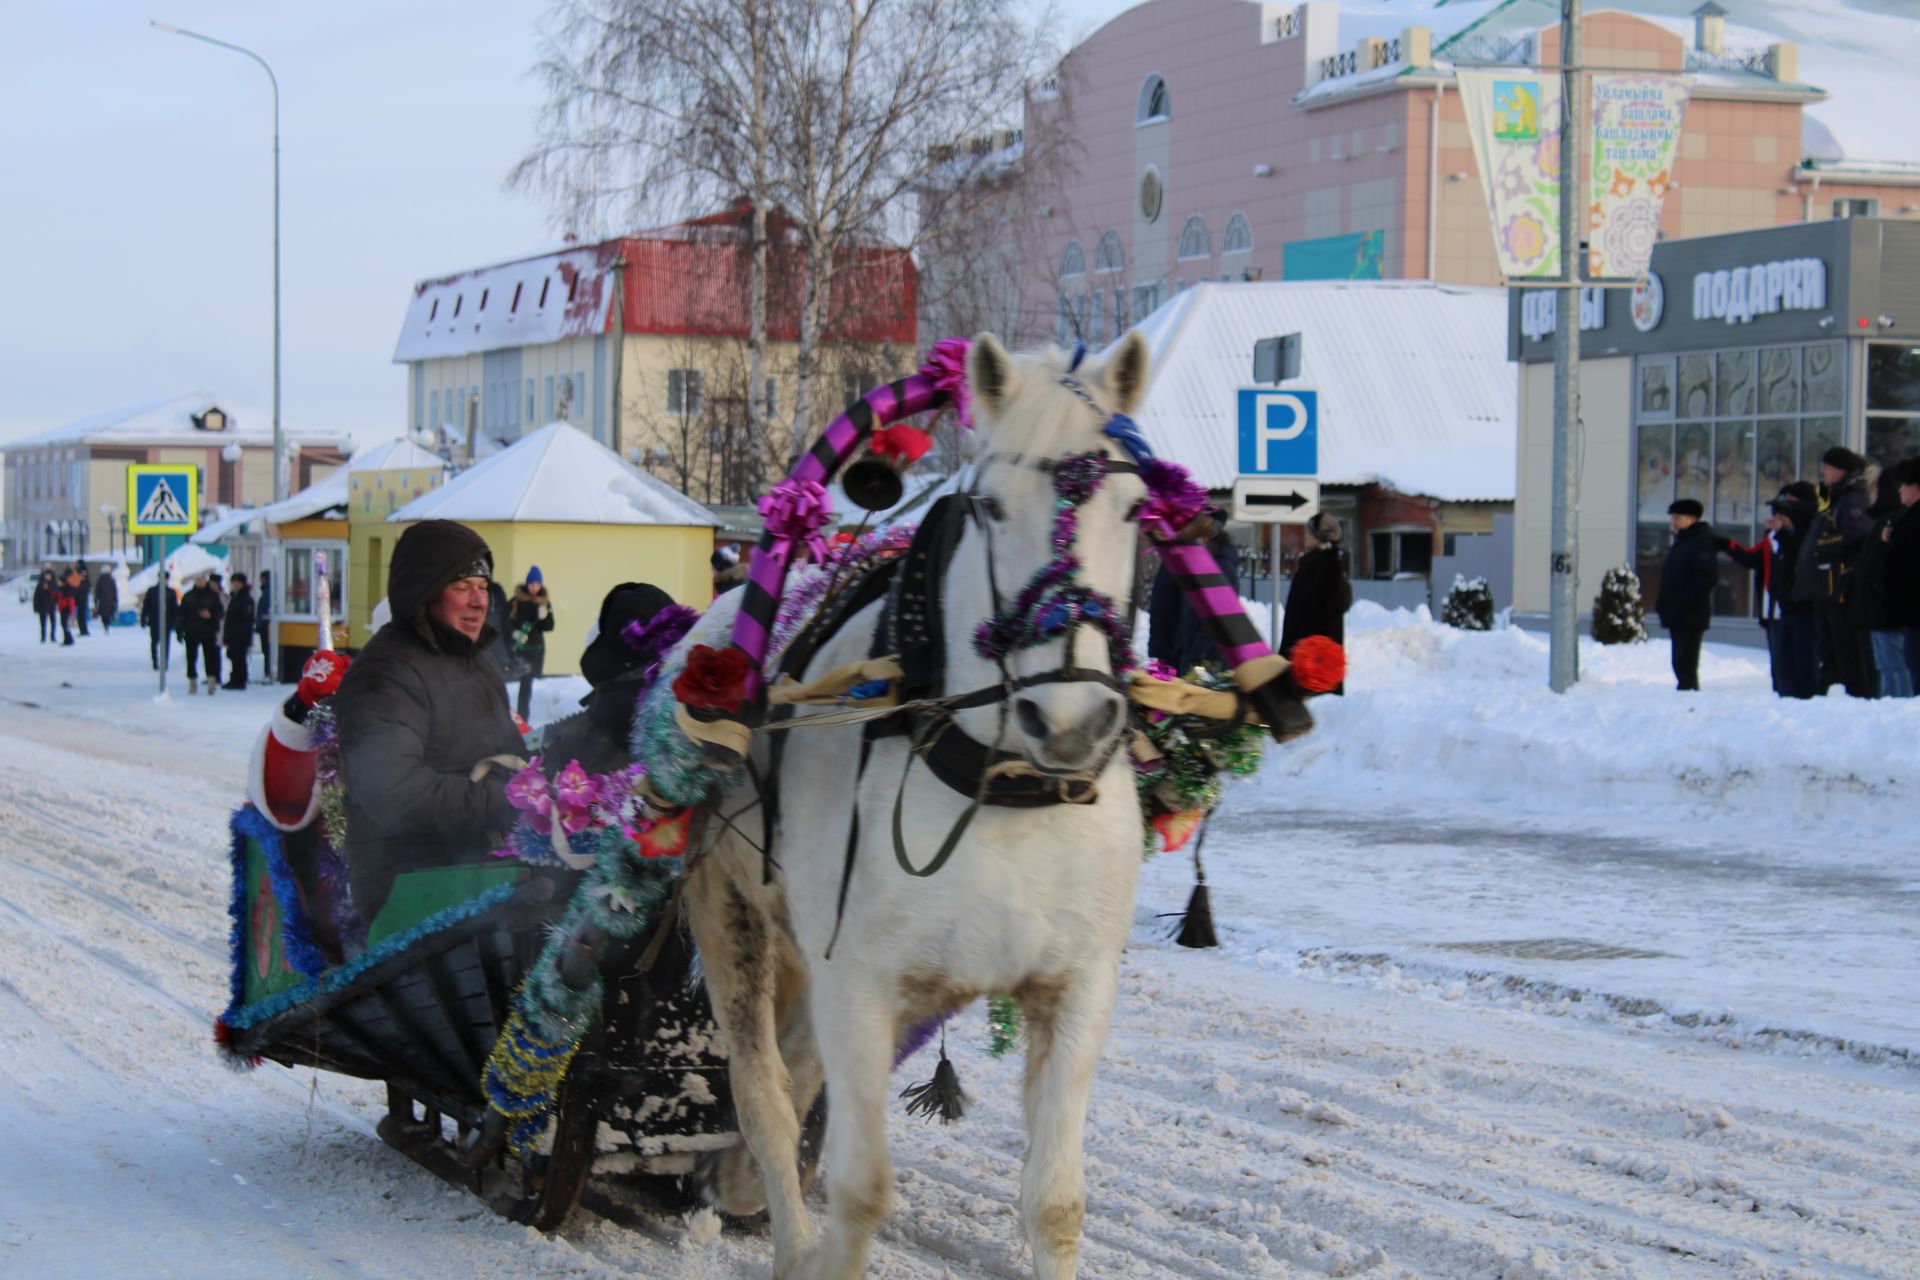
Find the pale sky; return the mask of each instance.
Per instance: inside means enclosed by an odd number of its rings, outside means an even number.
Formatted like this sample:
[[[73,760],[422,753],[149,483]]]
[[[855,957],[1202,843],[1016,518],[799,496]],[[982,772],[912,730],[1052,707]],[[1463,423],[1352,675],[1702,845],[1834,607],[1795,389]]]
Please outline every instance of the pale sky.
[[[265,73],[243,56],[150,28],[153,17],[251,48],[271,63],[281,83],[283,416],[288,424],[348,430],[365,442],[394,437],[404,429],[405,372],[390,360],[413,282],[424,277],[527,255],[559,244],[537,199],[503,190],[504,175],[530,144],[541,90],[530,76],[544,4],[522,0],[340,0],[336,3],[211,0],[16,0],[8,4],[0,79],[0,170],[10,175],[0,207],[0,370],[0,440],[114,408],[206,388],[238,411],[268,416],[271,403],[271,94]],[[1131,0],[1062,0],[1062,25],[1081,33],[1130,6]]]

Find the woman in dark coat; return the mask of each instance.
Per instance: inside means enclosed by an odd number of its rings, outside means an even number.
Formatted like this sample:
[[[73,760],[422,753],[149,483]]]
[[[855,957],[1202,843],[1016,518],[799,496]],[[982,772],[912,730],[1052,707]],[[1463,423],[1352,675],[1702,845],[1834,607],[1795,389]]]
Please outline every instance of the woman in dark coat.
[[[97,580],[94,589],[94,599],[97,615],[101,621],[103,633],[107,633],[119,610],[118,587],[113,573],[110,569],[103,571]]]
[[[51,569],[43,569],[35,585],[33,599],[34,610],[39,620],[40,641],[47,643],[58,643],[58,627],[56,619],[58,610],[58,585]]]
[[[555,626],[551,602],[538,566],[529,569],[527,580],[516,589],[508,610],[508,638],[511,660],[519,680],[515,711],[523,721],[529,719],[533,681],[544,673],[545,635]]]
[[[1352,605],[1352,590],[1343,553],[1340,548],[1341,529],[1337,519],[1323,512],[1307,524],[1306,535],[1308,549],[1295,567],[1285,605],[1278,653],[1288,658],[1299,641],[1312,635],[1327,636],[1337,643],[1344,643],[1344,615]],[[1344,683],[1331,692],[1344,693]]]

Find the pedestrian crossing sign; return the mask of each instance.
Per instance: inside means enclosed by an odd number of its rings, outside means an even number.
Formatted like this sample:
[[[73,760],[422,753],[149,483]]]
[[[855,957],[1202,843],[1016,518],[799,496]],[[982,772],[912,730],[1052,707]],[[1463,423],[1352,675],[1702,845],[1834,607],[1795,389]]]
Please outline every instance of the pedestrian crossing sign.
[[[190,534],[198,530],[198,469],[190,465],[132,465],[127,468],[129,529],[133,534]]]

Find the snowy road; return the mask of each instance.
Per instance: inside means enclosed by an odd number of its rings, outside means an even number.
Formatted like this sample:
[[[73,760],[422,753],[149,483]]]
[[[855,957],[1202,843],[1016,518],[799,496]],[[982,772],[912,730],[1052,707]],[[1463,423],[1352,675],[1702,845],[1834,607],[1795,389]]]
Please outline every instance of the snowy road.
[[[1148,866],[1114,1029],[1093,1096],[1085,1275],[1234,1277],[1912,1276],[1920,1255],[1920,1072],[1902,1061],[1752,1035],[1772,1023],[1899,1049],[1920,1047],[1908,970],[1916,867],[1892,843],[1850,842],[1845,856],[1767,848],[1767,830],[1735,801],[1685,796],[1686,828],[1651,807],[1623,826],[1614,807],[1569,794],[1530,807],[1449,784],[1444,803],[1364,763],[1394,746],[1287,760],[1236,793],[1206,851],[1226,948],[1201,954],[1170,947],[1153,915],[1183,903],[1189,874],[1177,857]],[[0,1161],[0,1272],[25,1276],[462,1276],[542,1273],[706,1279],[770,1274],[767,1241],[751,1234],[680,1233],[670,1245],[583,1215],[553,1240],[498,1221],[377,1143],[375,1087],[271,1067],[237,1077],[216,1064],[206,1029],[225,992],[223,829],[249,743],[273,696],[264,690],[153,706],[142,635],[116,635],[57,652],[27,644],[32,621],[0,604],[0,1073],[9,1133]],[[976,1107],[950,1130],[893,1118],[900,1205],[882,1233],[873,1274],[911,1279],[1023,1275],[1013,1201],[1020,1149],[1018,1061],[986,1058],[981,1018],[964,1014],[949,1042]],[[1358,696],[1323,713],[1323,733],[1355,736],[1383,704]],[[1890,795],[1856,826],[1911,824],[1910,798]],[[1624,1006],[1550,995],[1548,985],[1625,996]],[[1669,1015],[1716,1008],[1736,1019],[1717,1028]]]

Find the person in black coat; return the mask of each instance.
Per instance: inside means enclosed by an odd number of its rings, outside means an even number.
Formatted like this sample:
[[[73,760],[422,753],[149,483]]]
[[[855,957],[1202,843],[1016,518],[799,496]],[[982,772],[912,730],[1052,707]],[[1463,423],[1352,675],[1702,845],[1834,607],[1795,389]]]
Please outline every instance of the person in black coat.
[[[1338,520],[1323,511],[1307,524],[1307,551],[1296,564],[1287,596],[1278,653],[1288,658],[1301,639],[1315,635],[1328,637],[1337,643],[1344,643],[1344,614],[1351,608],[1353,595],[1344,555],[1340,548],[1341,530]],[[1344,693],[1344,683],[1331,691],[1337,694]]]
[[[1873,594],[1872,640],[1881,697],[1913,697],[1920,688],[1920,457],[1904,461],[1881,476],[1882,493],[1897,503],[1863,550],[1863,566],[1871,556],[1875,576],[1868,588]]]
[[[89,615],[92,611],[93,599],[92,582],[89,569],[84,562],[76,562],[74,566],[74,578],[69,580],[73,583],[74,613],[80,635],[84,637],[89,635]]]
[[[94,604],[103,629],[103,634],[108,633],[119,608],[118,587],[112,570],[107,570],[97,579],[94,589]]]
[[[1824,501],[1802,545],[1795,587],[1796,597],[1814,604],[1820,660],[1817,690],[1823,694],[1834,683],[1843,684],[1850,695],[1861,697],[1872,696],[1872,668],[1865,637],[1852,624],[1847,603],[1852,565],[1862,544],[1872,531],[1871,500],[1865,480],[1866,459],[1838,445],[1822,454],[1820,470]]]
[[[33,609],[39,621],[40,641],[44,643],[58,643],[58,596],[59,586],[51,568],[43,568],[35,584],[33,599]]]
[[[1670,634],[1673,667],[1680,691],[1699,691],[1698,666],[1704,635],[1711,623],[1713,591],[1718,581],[1718,544],[1711,526],[1703,522],[1704,507],[1694,499],[1679,499],[1669,506],[1670,523],[1674,536],[1661,577],[1656,607],[1661,624]]]
[[[185,647],[189,693],[193,693],[199,661],[205,659],[205,692],[211,696],[220,679],[220,659],[218,646],[224,612],[224,603],[218,590],[212,585],[211,576],[203,573],[196,578],[194,587],[180,601],[181,633]]]
[[[262,569],[259,576],[259,588],[255,601],[255,630],[263,656],[263,681],[270,682],[275,678],[271,666],[273,656],[270,641],[272,602],[272,585],[271,570]]]
[[[347,817],[345,856],[355,908],[370,922],[385,904],[397,876],[413,870],[452,865],[496,865],[491,855],[514,825],[517,813],[506,798],[506,769],[490,768],[474,778],[476,765],[525,754],[493,652],[497,638],[488,621],[493,564],[489,547],[475,532],[453,521],[429,520],[408,527],[395,545],[387,578],[391,618],[356,657],[334,699]]]
[[[248,660],[253,636],[255,605],[249,582],[243,573],[234,573],[231,582],[231,589],[222,626],[222,647],[227,655],[228,673],[227,690],[246,690],[248,682]]]
[[[1762,622],[1767,634],[1773,691],[1779,696],[1806,699],[1814,696],[1816,665],[1813,606],[1794,597],[1794,584],[1800,548],[1810,522],[1817,512],[1818,494],[1811,484],[1798,480],[1783,487],[1769,504],[1772,514],[1764,523],[1766,533],[1753,548],[1742,547],[1729,537],[1720,539],[1722,548],[1736,562],[1755,571],[1764,599]]]
[[[1220,663],[1218,649],[1202,621],[1193,611],[1171,570],[1163,564],[1154,578],[1148,602],[1149,628],[1148,656],[1185,673],[1200,665]],[[1208,540],[1208,549],[1221,569],[1226,585],[1238,595],[1238,550],[1222,524],[1214,528]]]
[[[140,609],[139,623],[150,632],[150,658],[153,669],[158,671],[173,636],[179,634],[181,629],[180,600],[170,588],[157,583],[144,593]],[[161,599],[160,592],[164,589],[168,591],[164,632],[162,628]]]
[[[650,584],[628,582],[614,587],[603,600],[594,636],[581,656],[581,672],[593,687],[581,703],[583,710],[543,727],[540,751],[548,766],[561,767],[576,759],[587,772],[597,774],[624,768],[631,760],[631,730],[638,697],[662,651],[658,643],[638,648],[622,635],[630,623],[645,626],[675,602],[664,590]]]
[[[524,722],[529,718],[533,682],[544,673],[545,635],[555,627],[552,604],[538,566],[529,569],[527,580],[517,588],[508,608],[509,648],[519,680],[515,711]]]

